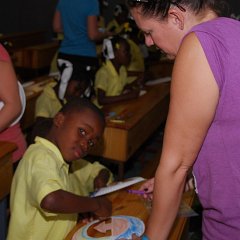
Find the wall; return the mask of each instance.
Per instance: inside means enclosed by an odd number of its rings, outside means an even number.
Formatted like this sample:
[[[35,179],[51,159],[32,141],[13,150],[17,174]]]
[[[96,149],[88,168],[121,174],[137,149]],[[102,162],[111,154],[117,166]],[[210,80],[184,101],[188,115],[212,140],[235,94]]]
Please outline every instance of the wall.
[[[2,1],[0,9],[0,33],[24,32],[28,31],[41,30],[46,30],[50,33],[52,28],[51,25],[53,15],[57,1],[58,0],[9,0],[5,1]]]
[[[58,0],[6,0],[2,0],[0,10],[0,33],[4,33],[19,32],[39,30],[45,29],[51,33],[52,26],[51,28],[52,19],[56,4]],[[116,3],[124,3],[126,0],[109,0],[109,7],[104,12],[107,22],[112,18],[112,14],[114,7]],[[236,15],[240,14],[240,0],[229,0],[232,7],[232,12]],[[83,1],[85,0],[78,0]]]

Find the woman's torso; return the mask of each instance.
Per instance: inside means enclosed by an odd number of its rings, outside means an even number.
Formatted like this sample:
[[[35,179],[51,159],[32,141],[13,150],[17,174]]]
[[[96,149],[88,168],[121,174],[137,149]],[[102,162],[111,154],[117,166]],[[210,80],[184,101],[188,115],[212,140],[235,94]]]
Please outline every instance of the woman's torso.
[[[204,239],[219,239],[232,240],[239,239],[240,233],[240,202],[239,198],[240,194],[240,128],[240,63],[239,59],[240,53],[240,45],[238,40],[240,37],[240,22],[224,18],[217,19],[197,26],[190,30],[195,32],[203,48],[212,71],[219,88],[219,101],[214,119],[210,127],[194,166],[194,173],[196,180],[197,188],[200,200],[204,208],[203,219],[203,227]]]

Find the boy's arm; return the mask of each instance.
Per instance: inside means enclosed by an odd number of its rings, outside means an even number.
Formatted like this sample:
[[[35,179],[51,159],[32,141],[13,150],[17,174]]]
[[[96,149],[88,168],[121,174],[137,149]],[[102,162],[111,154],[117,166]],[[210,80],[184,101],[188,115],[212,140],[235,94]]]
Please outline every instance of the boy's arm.
[[[43,199],[40,204],[41,208],[48,212],[57,213],[66,213],[64,214],[80,213],[89,212],[93,213],[99,217],[108,217],[110,216],[112,211],[112,207],[111,203],[107,198],[101,197],[94,198],[79,196],[69,192],[62,190],[58,190],[49,194],[45,197]]]

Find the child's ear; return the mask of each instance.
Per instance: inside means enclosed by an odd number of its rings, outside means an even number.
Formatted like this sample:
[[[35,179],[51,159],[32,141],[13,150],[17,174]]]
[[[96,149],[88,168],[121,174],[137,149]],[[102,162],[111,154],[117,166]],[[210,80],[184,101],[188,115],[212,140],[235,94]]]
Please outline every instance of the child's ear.
[[[59,112],[60,113],[57,113],[53,119],[53,124],[57,127],[59,127],[64,123],[65,117],[63,113]]]

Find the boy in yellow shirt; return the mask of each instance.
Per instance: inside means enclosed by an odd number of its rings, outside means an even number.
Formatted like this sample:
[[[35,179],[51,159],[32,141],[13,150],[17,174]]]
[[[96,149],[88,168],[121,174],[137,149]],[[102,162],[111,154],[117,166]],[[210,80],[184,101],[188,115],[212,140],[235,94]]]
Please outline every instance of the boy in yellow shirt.
[[[104,117],[99,109],[87,100],[79,99],[68,102],[54,118],[50,130],[46,135],[46,139],[37,137],[35,144],[30,145],[23,157],[15,173],[12,183],[10,205],[11,215],[7,240],[15,239],[54,240],[64,239],[68,233],[76,223],[78,214],[79,213],[91,212],[98,217],[107,217],[111,215],[111,203],[104,197],[93,198],[77,195],[74,190],[69,173],[69,165],[77,159],[84,157],[97,142],[103,133],[105,122]],[[109,179],[110,174],[107,170],[103,170],[94,178],[95,187],[99,188],[105,186]]]

